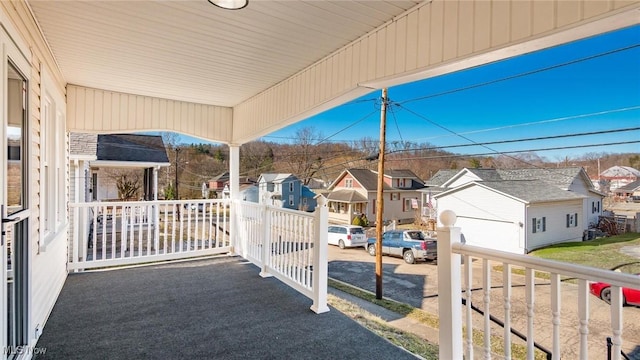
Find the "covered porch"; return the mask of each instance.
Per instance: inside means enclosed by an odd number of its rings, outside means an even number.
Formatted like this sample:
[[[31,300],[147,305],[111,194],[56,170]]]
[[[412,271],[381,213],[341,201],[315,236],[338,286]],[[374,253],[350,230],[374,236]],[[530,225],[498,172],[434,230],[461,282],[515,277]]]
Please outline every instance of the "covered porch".
[[[338,311],[331,311],[319,317],[307,309],[311,301],[274,278],[264,279],[259,276],[260,268],[239,257],[220,256],[215,258],[101,272],[86,272],[69,276],[37,345],[38,349],[46,348],[46,352],[36,355],[35,359],[155,359],[178,358],[205,359],[326,359],[334,358],[391,359],[416,359],[414,355],[397,347],[366,329]]]

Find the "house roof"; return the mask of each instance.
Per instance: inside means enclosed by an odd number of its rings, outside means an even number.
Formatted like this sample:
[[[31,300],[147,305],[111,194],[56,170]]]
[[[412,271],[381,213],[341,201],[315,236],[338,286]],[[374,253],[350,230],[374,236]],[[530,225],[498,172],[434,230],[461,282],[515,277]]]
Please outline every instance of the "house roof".
[[[538,180],[509,180],[507,181],[484,181],[475,183],[498,191],[529,203],[548,202],[581,199],[585,196],[572,192],[563,190],[557,187],[550,186],[546,182]]]
[[[370,191],[376,190],[377,188],[378,181],[376,173],[368,169],[349,169],[345,170],[353,176],[353,177],[365,190]],[[384,184],[383,189],[392,189],[386,184]]]
[[[326,196],[328,200],[334,201],[336,202],[355,203],[359,202],[366,203],[368,202],[367,198],[361,194],[354,190],[336,190],[331,192]]]
[[[228,181],[230,177],[230,173],[228,172],[224,172],[215,177],[211,180],[209,181],[223,182]]]
[[[458,169],[446,169],[444,170],[440,170],[428,180],[424,182],[428,186],[441,186],[445,183],[455,175],[461,171]]]
[[[515,180],[536,179],[559,187],[567,190],[569,187],[576,178],[580,176],[584,176],[585,181],[592,182],[581,167],[566,167],[564,168],[535,168],[513,169],[499,169],[498,172],[503,180]]]
[[[131,162],[154,163],[169,163],[165,147],[161,136],[128,134],[100,134],[97,138],[97,149],[96,153],[98,161]]]
[[[640,180],[637,180],[635,181],[620,187],[616,189],[617,192],[624,191],[635,191],[639,189],[640,189]]]
[[[410,170],[406,169],[392,170],[394,169],[390,170],[386,170],[385,172],[385,176],[389,177],[400,178],[414,178],[421,181],[417,175],[413,172]]]
[[[70,132],[69,139],[70,156],[75,157],[84,156],[95,157],[97,152],[97,142],[98,134]]]
[[[290,178],[292,178],[296,179],[298,178],[294,175],[290,173],[262,173],[259,180],[261,179],[268,183],[280,183]]]
[[[625,166],[614,166],[607,169],[600,174],[603,177],[609,177],[613,178],[618,177],[640,177],[640,170],[631,167]]]

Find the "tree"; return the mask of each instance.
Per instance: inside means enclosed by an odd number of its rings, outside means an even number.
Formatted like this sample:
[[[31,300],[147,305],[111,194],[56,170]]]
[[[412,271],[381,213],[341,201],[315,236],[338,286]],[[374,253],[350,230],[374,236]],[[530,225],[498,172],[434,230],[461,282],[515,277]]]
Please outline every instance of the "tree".
[[[288,170],[299,178],[304,185],[308,185],[315,175],[323,166],[327,158],[330,151],[330,144],[316,144],[324,138],[322,134],[312,127],[304,127],[296,131],[294,144],[288,147],[284,157]]]
[[[119,199],[124,200],[134,199],[138,197],[138,192],[141,186],[139,181],[139,177],[136,175],[132,177],[125,174],[120,174],[116,181],[116,185],[118,192]]]

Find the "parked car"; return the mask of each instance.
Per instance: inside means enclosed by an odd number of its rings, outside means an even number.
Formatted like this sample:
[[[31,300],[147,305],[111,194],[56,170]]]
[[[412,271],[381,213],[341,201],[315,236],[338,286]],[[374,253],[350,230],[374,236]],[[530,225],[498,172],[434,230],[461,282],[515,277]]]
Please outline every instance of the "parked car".
[[[382,240],[382,254],[385,255],[399,256],[403,257],[406,263],[412,264],[419,260],[426,260],[433,261],[437,260],[437,240],[425,237],[423,232],[416,230],[393,230],[383,233]],[[375,246],[376,238],[369,238],[367,241],[367,250],[370,255],[375,256],[376,252]]]
[[[590,293],[600,298],[606,302],[610,304],[611,300],[611,288],[610,284],[602,282],[595,282],[590,284]],[[640,289],[622,288],[622,294],[623,298],[622,301],[623,305],[631,305],[640,306]],[[635,274],[639,276],[640,274]]]
[[[361,247],[366,245],[367,239],[363,227],[354,225],[330,225],[328,228],[328,243],[332,245],[336,245],[343,249],[346,247]]]

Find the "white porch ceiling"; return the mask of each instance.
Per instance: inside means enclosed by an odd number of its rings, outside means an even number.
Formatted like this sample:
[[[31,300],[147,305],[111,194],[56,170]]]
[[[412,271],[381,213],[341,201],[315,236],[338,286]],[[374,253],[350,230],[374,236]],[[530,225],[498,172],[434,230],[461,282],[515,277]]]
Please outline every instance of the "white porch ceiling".
[[[251,0],[247,8],[237,11],[225,11],[212,6],[205,0],[144,0],[114,1],[110,0],[58,1],[32,0],[28,1],[67,82],[86,87],[196,103],[231,107],[267,89],[416,6],[422,1],[383,0],[355,1],[269,1]]]

